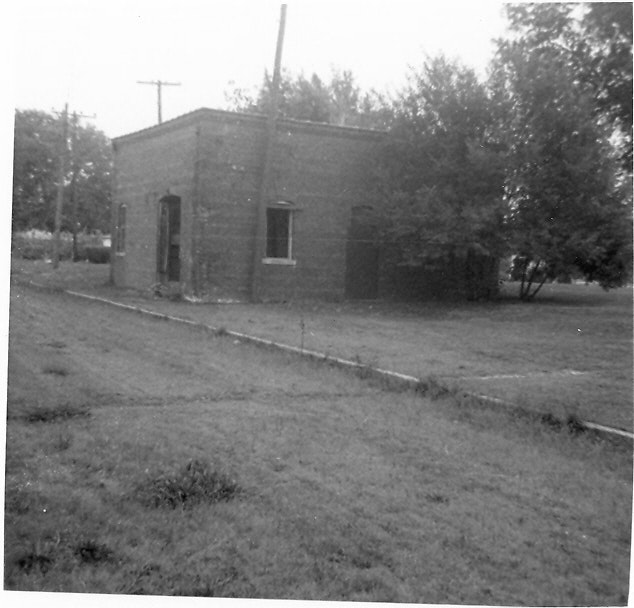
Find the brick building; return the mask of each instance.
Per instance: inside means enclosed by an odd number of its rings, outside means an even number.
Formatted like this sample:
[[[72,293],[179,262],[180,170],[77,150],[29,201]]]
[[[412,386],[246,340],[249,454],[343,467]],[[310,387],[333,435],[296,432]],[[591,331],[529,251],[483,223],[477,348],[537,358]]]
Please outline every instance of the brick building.
[[[258,300],[327,299],[393,297],[421,298],[488,298],[497,291],[497,261],[490,258],[455,259],[442,267],[413,267],[400,265],[398,253],[385,244],[379,250],[371,210],[375,161],[386,132],[283,119],[278,120],[270,161],[270,169],[263,210],[259,210],[267,134],[266,116],[201,109],[162,124],[114,139],[116,184],[113,200],[113,233],[111,275],[114,285],[139,289],[161,289],[207,300],[254,298]]]
[[[372,161],[385,134],[377,131],[279,119],[271,159],[270,186],[267,193],[262,251],[255,255],[256,228],[267,131],[265,116],[201,109],[165,123],[114,139],[116,185],[113,200],[113,250],[111,270],[114,285],[144,289],[159,285],[192,296],[211,299],[252,297],[254,264],[258,264],[258,299],[279,301],[295,298],[341,299],[346,296],[372,298],[378,295],[378,250],[370,237],[372,229],[362,218],[368,205]]]

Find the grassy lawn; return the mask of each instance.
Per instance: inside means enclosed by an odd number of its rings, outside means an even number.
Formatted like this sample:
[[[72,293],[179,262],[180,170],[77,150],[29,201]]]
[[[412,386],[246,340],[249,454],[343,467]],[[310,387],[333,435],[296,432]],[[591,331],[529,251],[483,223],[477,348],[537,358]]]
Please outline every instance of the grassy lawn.
[[[288,355],[236,343],[230,338],[147,318],[95,304],[14,285],[11,293],[5,532],[5,587],[9,589],[77,592],[503,605],[626,605],[628,593],[632,488],[631,445],[552,429],[516,416],[470,407],[452,398],[431,401],[411,392],[395,392],[351,374]],[[180,306],[180,310],[233,314],[238,308]],[[451,310],[436,309],[436,321],[452,325]],[[422,324],[418,314],[403,311],[402,320]],[[352,308],[341,311],[350,321],[364,316]],[[375,325],[393,318],[386,312],[375,312]],[[326,320],[327,306],[314,313]]]
[[[498,398],[563,419],[571,416],[633,431],[632,392],[632,288],[606,292],[594,285],[546,285],[535,302],[528,304],[516,300],[517,285],[509,284],[501,300],[491,303],[423,303],[419,304],[369,303],[257,305],[197,305],[163,300],[106,287],[108,266],[64,263],[57,274],[45,263],[17,261],[13,266],[14,275],[53,285],[71,286],[205,323],[323,352],[423,378],[433,378],[447,385]]]

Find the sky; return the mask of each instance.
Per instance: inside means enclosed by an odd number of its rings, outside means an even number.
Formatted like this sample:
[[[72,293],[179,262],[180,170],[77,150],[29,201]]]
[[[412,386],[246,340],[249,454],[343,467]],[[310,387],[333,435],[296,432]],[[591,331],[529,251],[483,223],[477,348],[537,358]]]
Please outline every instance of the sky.
[[[157,123],[157,86],[136,84],[138,80],[179,82],[181,86],[164,86],[162,95],[163,121],[202,107],[226,108],[226,94],[237,87],[251,91],[261,84],[265,71],[273,68],[281,2],[269,0],[238,0],[221,2],[214,0],[55,0],[21,0],[8,3],[8,44],[4,44],[9,65],[11,108],[59,111],[68,101],[70,110],[90,116],[84,119],[113,138]],[[434,55],[440,52],[459,59],[483,75],[493,51],[492,39],[503,33],[502,3],[491,0],[453,1],[393,0],[288,0],[282,64],[293,74],[317,75],[327,80],[333,69],[351,70],[361,89],[393,93],[405,84],[408,71],[423,62],[425,54]]]

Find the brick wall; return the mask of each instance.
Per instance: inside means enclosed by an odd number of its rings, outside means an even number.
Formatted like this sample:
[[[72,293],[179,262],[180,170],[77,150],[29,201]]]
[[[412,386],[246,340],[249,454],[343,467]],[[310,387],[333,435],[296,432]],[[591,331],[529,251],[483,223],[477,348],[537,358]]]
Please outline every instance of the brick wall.
[[[296,266],[264,266],[264,299],[292,298],[343,299],[345,288],[346,246],[352,207],[369,203],[371,183],[369,171],[373,164],[373,157],[381,140],[381,134],[322,126],[312,128],[289,121],[280,125],[274,163],[271,198],[293,202],[297,209],[294,213],[293,250]]]
[[[179,125],[168,123],[115,140],[115,187],[113,195],[113,218],[117,217],[116,210],[119,204],[126,204],[126,224],[125,253],[121,255],[114,253],[117,244],[113,242],[112,277],[115,284],[119,286],[147,289],[157,282],[157,246],[159,201],[164,195],[173,194],[181,197],[182,213],[181,240],[181,282],[185,287],[190,280],[191,272],[191,245],[193,197],[194,193],[194,161],[196,138],[196,123],[190,120]]]
[[[117,200],[141,200],[149,187],[161,191],[171,184],[170,190],[192,203],[183,206],[183,223],[189,215],[190,229],[188,235],[183,234],[182,255],[189,255],[189,272],[183,288],[198,296],[212,298],[249,298],[251,288],[258,201],[266,133],[265,117],[206,110],[190,114],[190,125],[158,133],[159,127],[118,142],[117,166],[125,167],[126,174],[118,178]],[[344,293],[345,249],[351,206],[368,203],[368,167],[382,134],[360,130],[308,124],[295,121],[280,121],[274,150],[271,189],[267,198],[268,202],[289,201],[293,203],[293,265],[262,264],[262,299],[282,301],[297,298],[341,299]],[[148,255],[139,255],[141,246],[156,253],[156,209],[152,218],[142,203],[137,205],[139,214],[129,214],[129,237],[137,244],[127,259],[126,285],[148,283],[148,273],[142,270],[157,265]],[[174,158],[175,149],[182,151],[179,158]],[[129,266],[134,256],[134,270]],[[158,176],[164,181],[157,186]]]

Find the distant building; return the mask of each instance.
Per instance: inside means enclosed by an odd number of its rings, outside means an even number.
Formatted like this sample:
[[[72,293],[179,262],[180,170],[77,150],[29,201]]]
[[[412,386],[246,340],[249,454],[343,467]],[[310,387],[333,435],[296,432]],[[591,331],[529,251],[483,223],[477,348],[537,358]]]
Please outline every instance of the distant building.
[[[373,167],[386,133],[379,131],[283,119],[278,120],[271,162],[270,188],[265,196],[261,248],[256,256],[256,230],[267,131],[265,116],[206,109],[200,109],[162,124],[115,139],[115,182],[114,186],[111,277],[114,285],[139,289],[157,289],[208,300],[252,298],[254,273],[258,274],[256,300],[266,300],[368,298],[404,294],[420,297],[462,294],[460,281],[448,274],[439,285],[437,268],[426,288],[425,271],[390,265],[379,249],[377,227],[371,213]]]

